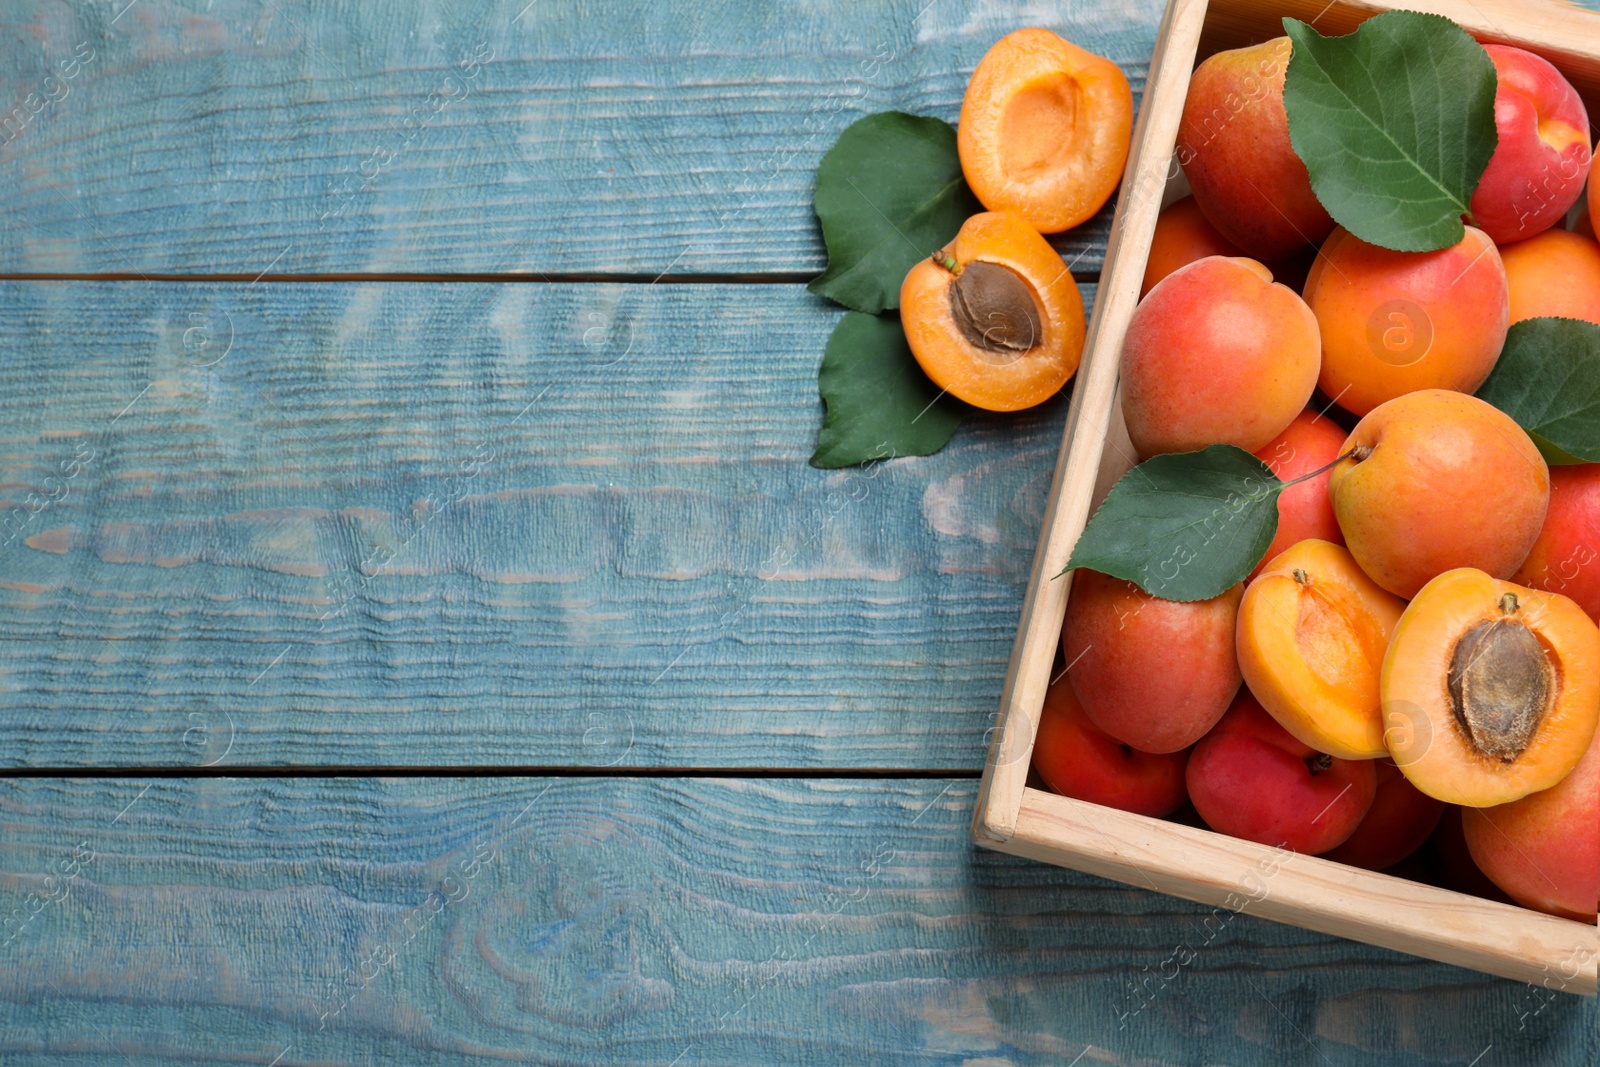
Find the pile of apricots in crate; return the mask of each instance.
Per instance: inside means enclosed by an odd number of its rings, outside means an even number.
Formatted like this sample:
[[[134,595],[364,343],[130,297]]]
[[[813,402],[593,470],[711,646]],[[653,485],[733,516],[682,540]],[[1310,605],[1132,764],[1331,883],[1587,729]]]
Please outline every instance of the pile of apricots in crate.
[[[1547,316],[1600,324],[1599,182],[1584,192],[1592,155],[1586,107],[1574,87],[1545,59],[1511,46],[1484,46],[1494,66],[1495,148],[1474,190],[1460,243],[1431,252],[1396,251],[1358,239],[1325,211],[1292,142],[1283,97],[1290,38],[1211,55],[1193,72],[1176,157],[1191,193],[1161,210],[1138,302],[1121,347],[1121,413],[1137,460],[1230,445],[1254,454],[1283,482],[1272,545],[1247,577],[1218,596],[1179,603],[1088,568],[1073,571],[1057,666],[1034,741],[1035,778],[1061,794],[1145,815],[1183,819],[1242,839],[1399,874],[1592,923],[1600,886],[1600,464],[1554,464],[1519,422],[1475,395],[1497,365],[1513,322]],[[1040,29],[1003,38],[975,70],[957,128],[963,173],[987,212],[968,220],[956,240],[906,276],[900,308],[913,355],[939,386],[995,411],[1025,407],[1058,390],[1077,368],[1084,328],[1071,277],[1043,236],[1077,224],[1104,204],[1123,171],[1133,110],[1127,83],[1116,66]]]

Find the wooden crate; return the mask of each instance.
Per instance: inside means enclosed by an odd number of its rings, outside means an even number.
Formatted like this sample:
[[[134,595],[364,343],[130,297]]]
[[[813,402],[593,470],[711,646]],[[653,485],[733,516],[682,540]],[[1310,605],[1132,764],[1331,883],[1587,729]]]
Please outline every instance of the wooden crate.
[[[979,844],[1185,898],[1333,934],[1568,992],[1595,995],[1600,939],[1596,927],[1307,856],[1283,852],[1215,833],[1066,798],[1027,785],[1034,733],[1048,684],[1071,581],[1058,577],[1093,508],[1130,465],[1130,450],[1116,397],[1120,346],[1135,305],[1158,212],[1174,165],[1175,140],[1191,72],[1199,59],[1216,51],[1281,36],[1284,15],[1311,22],[1324,34],[1347,33],[1366,17],[1398,7],[1447,15],[1481,40],[1519,45],[1550,59],[1577,86],[1593,116],[1600,115],[1600,16],[1551,0],[1246,0],[1171,0],[1160,29],[1058,463],[973,824],[973,839]]]

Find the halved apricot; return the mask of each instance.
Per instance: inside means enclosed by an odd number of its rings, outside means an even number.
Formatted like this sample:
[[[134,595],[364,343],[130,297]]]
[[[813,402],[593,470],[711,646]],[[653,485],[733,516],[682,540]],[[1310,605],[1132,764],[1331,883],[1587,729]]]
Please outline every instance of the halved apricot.
[[[1118,186],[1128,156],[1133,118],[1132,90],[1117,64],[1087,51],[1044,29],[1028,28],[1009,33],[990,48],[975,70],[964,97],[958,128],[958,150],[964,176],[978,199],[990,210],[1014,211],[1043,234],[1063,231],[1094,215]]]
[[[1443,801],[1477,808],[1507,803],[1557,784],[1575,767],[1588,748],[1600,717],[1600,629],[1567,597],[1517,586],[1470,567],[1437,575],[1418,592],[1396,626],[1384,660],[1380,686],[1390,752],[1403,773],[1419,790]]]
[[[1002,212],[985,212],[969,218],[951,244],[910,269],[901,287],[901,316],[908,343],[920,366],[937,385],[960,400],[991,411],[1012,411],[1034,406],[1058,392],[1078,368],[1085,337],[1084,308],[1077,284],[1057,252],[1019,216]]]
[[[1368,759],[1386,755],[1379,686],[1384,653],[1406,603],[1371,581],[1344,547],[1315,538],[1299,542],[1273,559],[1245,591],[1237,622],[1237,651],[1245,682],[1268,712],[1296,739],[1327,755],[1347,759]]]

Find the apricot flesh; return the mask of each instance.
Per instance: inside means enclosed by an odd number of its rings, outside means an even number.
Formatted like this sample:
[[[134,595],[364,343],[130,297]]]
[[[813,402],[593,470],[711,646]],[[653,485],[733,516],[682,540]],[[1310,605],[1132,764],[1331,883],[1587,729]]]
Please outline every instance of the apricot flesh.
[[[1549,496],[1549,468],[1531,439],[1511,418],[1480,399],[1449,390],[1426,390],[1402,396],[1377,407],[1359,422],[1340,451],[1350,453],[1331,470],[1330,494],[1347,546],[1359,565],[1381,588],[1408,599],[1435,576],[1458,567],[1475,567],[1501,579],[1510,577],[1529,554],[1544,522]]]
[[[1280,37],[1258,45],[1215,53],[1199,65],[1192,75],[1181,118],[1176,153],[1199,206],[1220,233],[1249,256],[1264,260],[1278,259],[1325,238],[1335,223],[1313,193],[1307,169],[1291,146],[1283,97],[1284,78],[1291,51],[1289,38]]]
[[[1240,686],[1240,675],[1233,637],[1242,589],[1238,584],[1212,600],[1182,603],[1152,597],[1129,582],[1086,569],[1074,573],[1061,637],[1069,681],[1088,718],[1104,732],[1140,751],[1159,754],[1184,750],[1205,734],[1222,715]]]
[[[1041,233],[1059,233],[1089,218],[1102,207],[1120,182],[1130,146],[1133,113],[1132,94],[1125,75],[1115,63],[1085,50],[1042,28],[1026,28],[1007,35],[993,45],[977,66],[967,88],[959,119],[956,142],[964,176],[979,201],[992,211],[1013,211]]]
[[[1324,244],[1304,284],[1305,299],[1318,321],[1323,353],[1318,386],[1342,408],[1360,416],[1401,395],[1423,389],[1440,388],[1472,393],[1485,381],[1500,356],[1509,324],[1509,294],[1506,273],[1500,254],[1486,233],[1469,226],[1461,241],[1451,248],[1425,253],[1398,252],[1365,243],[1343,228],[1336,229]]]
[[[1131,441],[1141,456],[1191,451],[1222,442],[1255,452],[1281,434],[1304,408],[1316,385],[1320,348],[1315,317],[1296,293],[1273,280],[1267,267],[1245,258],[1209,257],[1184,266],[1158,283],[1136,307],[1124,338],[1121,365],[1122,409]]]
[[[1335,759],[1299,742],[1261,708],[1248,689],[1242,690],[1218,725],[1193,750],[1185,773],[1190,797],[1202,819],[1214,830],[1240,838],[1309,854],[1325,852],[1348,840],[1370,808],[1377,790],[1373,761]]]
[[[1303,540],[1316,539],[1343,545],[1343,539],[1329,493],[1331,470],[1281,490],[1277,502],[1279,519],[1277,531],[1262,560],[1252,571],[1246,583],[1252,580],[1280,553]],[[1301,411],[1281,434],[1255,453],[1281,481],[1290,482],[1329,466],[1338,458],[1348,433],[1329,418],[1316,411]]]
[[[1559,593],[1575,601],[1593,620],[1600,623],[1600,463],[1551,467],[1550,472],[1550,499],[1545,521],[1526,559],[1511,578],[1513,582],[1544,591]]]
[[[1508,280],[1511,323],[1546,316],[1574,318],[1600,324],[1600,244],[1591,237],[1565,230],[1551,229],[1535,237],[1500,247],[1500,252]]]
[[[1238,616],[1237,641],[1241,671],[1247,686],[1271,715],[1296,739],[1318,751],[1344,759],[1369,759],[1387,755],[1378,682],[1389,638],[1405,607],[1404,602],[1378,587],[1360,569],[1345,548],[1325,541],[1306,539],[1276,557],[1244,592]]]
[[[969,218],[949,246],[910,269],[901,288],[901,317],[910,349],[925,373],[949,395],[989,411],[1013,411],[1033,406],[1058,393],[1077,370],[1085,340],[1083,300],[1071,273],[1045,239],[1017,215],[987,211]]]
[[[1594,924],[1600,895],[1600,742],[1593,741],[1577,767],[1557,785],[1502,806],[1464,810],[1461,825],[1468,848],[1478,868],[1522,906]]]
[[[1188,750],[1165,754],[1142,753],[1099,729],[1088,719],[1066,679],[1057,680],[1048,689],[1033,747],[1033,766],[1051,790],[1064,796],[1153,817],[1169,815],[1188,799],[1183,775]]]
[[[1555,785],[1572,771],[1591,743],[1600,714],[1600,629],[1568,598],[1506,583],[1473,568],[1460,568],[1435,577],[1413,598],[1396,626],[1383,662],[1380,688],[1390,752],[1403,773],[1419,790],[1445,802],[1474,807],[1501,805]]]

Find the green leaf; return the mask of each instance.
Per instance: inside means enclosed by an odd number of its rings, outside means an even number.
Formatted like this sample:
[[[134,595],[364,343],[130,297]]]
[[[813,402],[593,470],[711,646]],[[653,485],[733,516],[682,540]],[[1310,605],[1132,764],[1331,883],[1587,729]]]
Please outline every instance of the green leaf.
[[[1138,465],[1119,480],[1085,527],[1066,569],[1087,568],[1132,581],[1150,595],[1174,601],[1198,601],[1218,596],[1246,576],[1267,552],[1278,527],[1277,497],[1285,486],[1261,460],[1234,445],[1214,445],[1195,452],[1157,456]]]
[[[1530,434],[1550,463],[1600,462],[1600,326],[1575,319],[1544,317],[1512,323],[1498,363],[1476,395],[1506,413]]]
[[[1498,142],[1493,109],[1497,85],[1496,69],[1484,49],[1456,24],[1441,16],[1394,10],[1366,20],[1353,34],[1325,38],[1308,24],[1287,17],[1283,23],[1293,43],[1283,93],[1292,147],[1307,167],[1315,194],[1336,221],[1364,241],[1397,251],[1422,252],[1449,247],[1461,241],[1472,194]]]
[[[814,202],[829,255],[828,268],[808,285],[809,290],[855,310],[874,314],[898,307],[901,284],[910,268],[951,240],[968,217],[983,210],[963,179],[953,127],[941,120],[890,111],[863,117],[845,130],[819,164]]]
[[[829,339],[818,376],[819,389],[827,410],[811,465],[822,468],[837,468],[896,456],[932,454],[944,447],[968,411],[965,405],[947,396],[925,376],[909,348],[897,315],[875,316],[851,311],[844,316]]]

